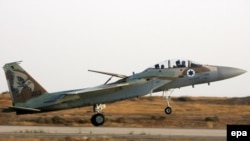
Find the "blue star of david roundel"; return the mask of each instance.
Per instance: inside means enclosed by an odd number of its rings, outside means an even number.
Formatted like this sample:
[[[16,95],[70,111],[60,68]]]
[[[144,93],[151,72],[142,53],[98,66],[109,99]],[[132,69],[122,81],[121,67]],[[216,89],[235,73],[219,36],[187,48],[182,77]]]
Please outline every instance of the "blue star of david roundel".
[[[195,76],[195,71],[193,69],[189,69],[188,71],[187,69],[187,75],[188,77],[192,77]]]

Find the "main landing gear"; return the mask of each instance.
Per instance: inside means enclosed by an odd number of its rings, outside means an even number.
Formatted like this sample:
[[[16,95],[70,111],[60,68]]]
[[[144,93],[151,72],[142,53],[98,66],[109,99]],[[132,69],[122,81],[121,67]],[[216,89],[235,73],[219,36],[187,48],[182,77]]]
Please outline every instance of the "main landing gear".
[[[103,114],[99,113],[106,107],[105,104],[97,104],[93,106],[93,109],[96,114],[94,114],[91,118],[91,123],[95,126],[99,126],[104,124],[105,120],[105,116]]]
[[[165,110],[164,110],[166,114],[168,115],[172,113],[172,108],[170,104],[170,100],[171,100],[171,98],[170,95],[172,94],[173,91],[173,89],[172,90],[169,90],[170,93],[169,95],[166,95],[166,100],[167,100],[167,107],[165,108]],[[164,95],[164,92],[166,92],[166,91],[163,91],[163,95]],[[168,92],[168,91],[167,92]]]

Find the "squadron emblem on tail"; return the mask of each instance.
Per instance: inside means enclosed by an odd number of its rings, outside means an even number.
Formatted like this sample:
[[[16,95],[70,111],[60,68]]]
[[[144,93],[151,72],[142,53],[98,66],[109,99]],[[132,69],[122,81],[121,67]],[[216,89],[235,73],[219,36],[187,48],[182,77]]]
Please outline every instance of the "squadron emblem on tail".
[[[20,102],[24,102],[29,99],[40,95],[47,92],[46,91],[46,90],[39,85],[28,73],[19,66],[18,62],[15,62],[7,64],[4,67],[5,72],[7,81],[8,83],[12,99],[13,99],[14,103]]]

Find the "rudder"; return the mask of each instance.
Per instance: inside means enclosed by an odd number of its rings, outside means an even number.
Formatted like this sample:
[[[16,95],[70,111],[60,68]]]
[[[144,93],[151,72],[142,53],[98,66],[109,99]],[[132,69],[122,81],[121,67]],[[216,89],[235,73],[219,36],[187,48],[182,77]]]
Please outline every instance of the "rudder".
[[[8,85],[12,100],[14,106],[16,102],[17,103],[21,103],[24,102],[29,99],[32,98],[39,96],[47,92],[36,80],[32,78],[32,76],[27,73],[19,64],[21,63],[19,62],[15,62],[11,63],[8,63],[4,65],[3,69],[4,69]]]

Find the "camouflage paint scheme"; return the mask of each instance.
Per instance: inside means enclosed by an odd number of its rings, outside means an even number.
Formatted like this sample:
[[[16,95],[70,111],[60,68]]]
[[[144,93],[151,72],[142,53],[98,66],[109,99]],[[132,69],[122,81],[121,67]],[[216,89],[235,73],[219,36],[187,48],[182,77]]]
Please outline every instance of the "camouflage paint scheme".
[[[103,108],[101,104],[103,104],[136,97],[145,95],[151,93],[187,86],[205,83],[208,83],[233,77],[245,73],[246,71],[241,69],[228,67],[205,65],[198,64],[188,60],[168,60],[156,64],[139,73],[134,74],[130,76],[112,73],[89,70],[89,71],[122,78],[114,83],[107,83],[95,87],[80,89],[59,92],[49,93],[18,64],[21,62],[6,63],[3,68],[5,72],[13,104],[13,106],[8,108],[12,111],[16,111],[17,114],[21,114],[51,111],[87,106],[94,106],[94,110],[97,114],[92,117],[91,122],[96,126],[102,125],[104,122],[104,116],[100,112]]]

